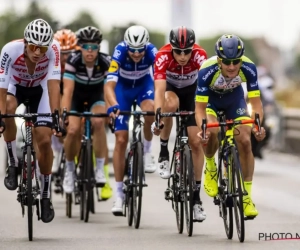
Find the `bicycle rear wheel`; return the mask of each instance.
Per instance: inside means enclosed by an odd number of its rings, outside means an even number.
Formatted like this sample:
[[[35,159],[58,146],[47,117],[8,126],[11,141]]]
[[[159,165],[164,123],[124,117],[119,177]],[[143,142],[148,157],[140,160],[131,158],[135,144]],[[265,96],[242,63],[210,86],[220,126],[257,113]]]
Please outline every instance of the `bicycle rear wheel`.
[[[72,196],[72,194],[66,194],[66,216],[69,218],[73,217],[72,216],[72,199],[73,201]]]
[[[28,235],[29,241],[32,241],[33,235],[33,203],[32,184],[32,180],[31,176],[32,170],[32,157],[31,159],[32,153],[31,146],[27,146],[26,153],[27,173],[26,172],[27,191],[27,207],[28,227]]]
[[[243,211],[243,193],[241,179],[241,168],[235,147],[231,147],[231,165],[232,177],[233,193],[234,191],[233,202],[234,210],[236,225],[238,237],[240,242],[244,242],[245,232],[244,214]]]
[[[185,145],[183,149],[182,156],[182,163],[184,190],[185,217],[186,221],[186,227],[188,235],[188,236],[192,236],[193,230],[193,199],[194,179],[194,175],[192,157],[190,149],[188,145]]]
[[[81,150],[78,159],[79,164],[78,164],[80,172],[79,174],[80,176],[80,181],[78,184],[79,191],[80,195],[80,219],[83,220],[84,220],[85,210],[86,190],[85,185],[86,176],[85,172],[86,166],[86,160],[85,162],[86,156],[86,148],[82,146],[81,145]]]
[[[233,235],[233,220],[232,197],[227,195],[231,192],[232,188],[228,186],[228,176],[230,176],[231,169],[226,170],[230,173],[223,173],[223,159],[221,155],[219,153],[219,165],[218,163],[219,169],[218,176],[219,196],[220,204],[219,202],[220,216],[222,217],[226,234],[228,239],[232,239]]]
[[[176,169],[177,161],[175,160],[175,156],[176,152],[174,152],[173,157],[173,161],[172,159],[173,164],[172,169],[173,167],[173,176],[171,176],[171,184],[173,195],[173,208],[175,212],[177,227],[179,235],[180,234],[182,234],[184,226],[183,219],[184,221],[184,206],[181,188],[182,187],[181,182],[182,184],[182,171],[180,170],[179,174]]]
[[[132,185],[130,182],[130,178],[132,178],[132,176],[133,170],[132,172],[133,164],[132,166],[133,160],[133,154],[131,150],[128,154],[126,162],[126,167],[125,167],[127,175],[127,180],[125,180],[126,189],[125,196],[125,210],[127,210],[127,216],[128,226],[132,226],[133,220],[133,204],[132,189]]]
[[[134,152],[134,159],[133,164],[134,162],[133,169],[133,190],[132,194],[133,200],[133,204],[134,224],[136,229],[139,228],[141,216],[142,202],[143,181],[144,177],[144,173],[143,154],[143,150],[142,143],[137,141],[136,146]]]

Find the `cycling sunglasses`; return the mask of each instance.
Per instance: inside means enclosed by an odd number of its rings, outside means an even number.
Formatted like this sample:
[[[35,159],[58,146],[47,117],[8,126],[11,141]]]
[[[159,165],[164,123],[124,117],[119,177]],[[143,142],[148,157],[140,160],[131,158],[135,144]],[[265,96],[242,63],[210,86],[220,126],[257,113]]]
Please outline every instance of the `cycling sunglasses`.
[[[40,46],[30,43],[28,43],[28,45],[29,49],[33,52],[37,51],[37,49],[39,49],[41,53],[46,53],[48,49],[48,46]]]
[[[221,59],[221,58],[219,59],[223,62],[222,63],[228,66],[232,64],[231,63],[234,65],[236,65],[240,63],[241,62],[241,58],[233,59]]]
[[[91,51],[99,50],[99,45],[95,44],[82,44],[81,47],[82,49],[87,50],[93,50]]]
[[[132,53],[143,53],[145,51],[146,47],[147,46],[145,46],[138,48],[131,47],[127,46],[127,50]]]
[[[185,55],[187,55],[191,53],[192,52],[192,48],[182,49],[176,48],[172,48],[172,49],[177,55],[181,55],[183,53]]]

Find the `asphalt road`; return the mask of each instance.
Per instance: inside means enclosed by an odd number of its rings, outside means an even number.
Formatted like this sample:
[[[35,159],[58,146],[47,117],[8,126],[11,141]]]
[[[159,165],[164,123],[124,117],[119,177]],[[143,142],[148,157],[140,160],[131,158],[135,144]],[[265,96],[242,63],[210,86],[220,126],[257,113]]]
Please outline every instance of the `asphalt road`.
[[[279,236],[291,238],[300,235],[300,204],[299,191],[300,183],[299,179],[300,173],[299,158],[291,155],[285,155],[273,152],[265,152],[265,160],[257,160],[253,188],[253,199],[259,211],[259,215],[255,220],[246,222],[246,235],[244,243],[239,243],[235,230],[232,241],[226,238],[222,220],[218,215],[218,207],[214,205],[212,199],[206,195],[202,187],[201,196],[208,218],[202,223],[194,223],[194,236],[188,237],[185,228],[182,235],[178,234],[176,225],[175,216],[170,203],[164,200],[164,191],[166,187],[166,181],[161,179],[157,173],[147,175],[148,187],[144,189],[144,194],[141,225],[139,230],[127,226],[127,217],[114,217],[110,211],[113,203],[113,198],[105,202],[96,202],[96,214],[91,214],[89,223],[80,222],[79,213],[79,206],[73,206],[73,218],[69,219],[65,215],[65,198],[55,194],[53,200],[56,216],[52,223],[46,224],[34,218],[34,238],[32,242],[27,241],[27,218],[22,218],[20,205],[16,200],[16,191],[9,191],[1,184],[0,193],[1,200],[0,225],[0,249],[86,249],[120,249],[124,250],[171,249],[215,249],[300,249],[300,240],[270,240],[270,235],[274,238]],[[153,150],[154,155],[158,156],[159,142],[157,136],[154,140]],[[1,167],[0,176],[0,184],[3,183],[4,171]],[[4,158],[2,152],[0,159]]]

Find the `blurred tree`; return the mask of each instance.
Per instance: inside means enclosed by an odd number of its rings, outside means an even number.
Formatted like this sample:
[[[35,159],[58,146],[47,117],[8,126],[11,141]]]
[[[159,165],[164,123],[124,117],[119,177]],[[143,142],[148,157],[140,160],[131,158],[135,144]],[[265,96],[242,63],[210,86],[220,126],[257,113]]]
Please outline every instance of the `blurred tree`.
[[[75,32],[81,28],[88,26],[93,26],[97,28],[99,28],[99,26],[90,13],[85,11],[83,11],[79,13],[75,19],[64,27],[65,28],[71,29],[74,33]],[[62,27],[61,27],[59,28],[64,28]]]
[[[165,45],[165,35],[164,33],[149,31],[150,41],[150,42],[156,46],[158,50],[163,46]]]
[[[198,44],[206,50],[208,57],[208,58],[214,56],[215,54],[215,44],[222,34],[219,35],[214,37],[199,40],[198,43]],[[245,49],[245,55],[256,64],[260,63],[259,62],[258,57],[253,47],[251,39],[247,39],[242,37],[239,37],[243,40]]]
[[[58,23],[51,16],[46,8],[40,8],[36,1],[32,1],[28,8],[25,12],[24,15],[20,16],[12,9],[7,12],[0,17],[0,49],[7,43],[15,39],[23,38],[24,32],[24,28],[25,30],[27,24],[33,20],[39,18],[46,20],[50,24],[54,31],[56,30]]]

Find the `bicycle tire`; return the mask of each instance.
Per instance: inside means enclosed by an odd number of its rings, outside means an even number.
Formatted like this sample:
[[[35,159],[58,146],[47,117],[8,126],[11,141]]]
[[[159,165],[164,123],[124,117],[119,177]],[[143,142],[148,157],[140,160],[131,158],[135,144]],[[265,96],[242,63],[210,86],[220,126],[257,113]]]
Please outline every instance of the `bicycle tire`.
[[[85,173],[86,173],[84,186],[83,191],[84,189],[86,193],[85,208],[85,214],[84,221],[87,222],[88,222],[89,218],[89,214],[91,209],[92,191],[93,192],[92,180],[93,162],[92,148],[91,141],[89,140],[87,140],[86,145],[87,150],[86,153],[86,158]]]
[[[231,153],[232,179],[233,189],[235,193],[237,193],[233,198],[234,212],[235,216],[236,226],[238,237],[240,242],[244,242],[245,234],[245,224],[244,220],[243,203],[243,194],[241,180],[241,173],[240,171],[241,169],[239,161],[235,147],[231,147]]]
[[[134,152],[134,159],[133,164],[134,162],[133,169],[133,190],[132,194],[133,200],[133,210],[134,224],[136,229],[138,229],[140,224],[141,217],[142,203],[142,197],[143,185],[144,173],[143,152],[143,146],[142,144],[139,140],[136,144]]]
[[[85,164],[86,152],[86,148],[82,146],[81,145],[81,150],[78,158],[80,173],[80,181],[79,185],[80,199],[80,219],[84,221],[85,207],[86,194],[84,186],[85,178]]]
[[[32,241],[33,237],[33,204],[32,185],[32,180],[31,176],[32,170],[32,162],[31,158],[32,154],[31,146],[27,146],[26,152],[27,174],[26,172],[27,191],[27,207],[28,227],[28,235],[29,241]]]
[[[192,236],[193,232],[193,202],[194,176],[193,165],[191,151],[188,145],[185,145],[182,152],[182,158],[181,156],[182,162],[183,177],[184,191],[184,207],[186,224],[186,228],[188,235],[188,236]]]
[[[232,197],[229,197],[228,194],[230,191],[230,187],[228,186],[228,182],[225,178],[222,170],[223,168],[223,158],[221,154],[219,154],[219,162],[218,166],[219,171],[218,182],[219,190],[220,202],[219,206],[220,212],[220,216],[222,217],[227,238],[232,240],[233,234],[233,214],[232,201]],[[230,173],[231,171],[229,168],[228,172]],[[231,175],[227,173],[227,177]],[[222,150],[221,148],[218,150]],[[229,164],[228,167],[230,168]]]
[[[133,205],[132,190],[130,182],[130,174],[128,174],[127,185],[127,189],[125,195],[125,210],[127,210],[127,218],[128,226],[132,226],[133,222]],[[129,162],[133,162],[133,154],[130,152],[129,151],[125,165],[125,169],[127,173],[132,173],[132,165],[129,164]],[[131,176],[132,178],[132,175]]]
[[[66,215],[68,218],[72,218],[72,199],[73,201],[72,197],[72,194],[66,194]]]
[[[182,200],[180,188],[181,188],[181,172],[178,177],[178,175],[176,169],[176,165],[175,158],[176,150],[173,155],[173,161],[172,159],[173,164],[172,169],[173,167],[173,175],[171,179],[171,185],[173,194],[173,198],[174,208],[176,219],[177,229],[179,234],[182,234],[184,226],[183,219],[184,221],[184,204]]]

